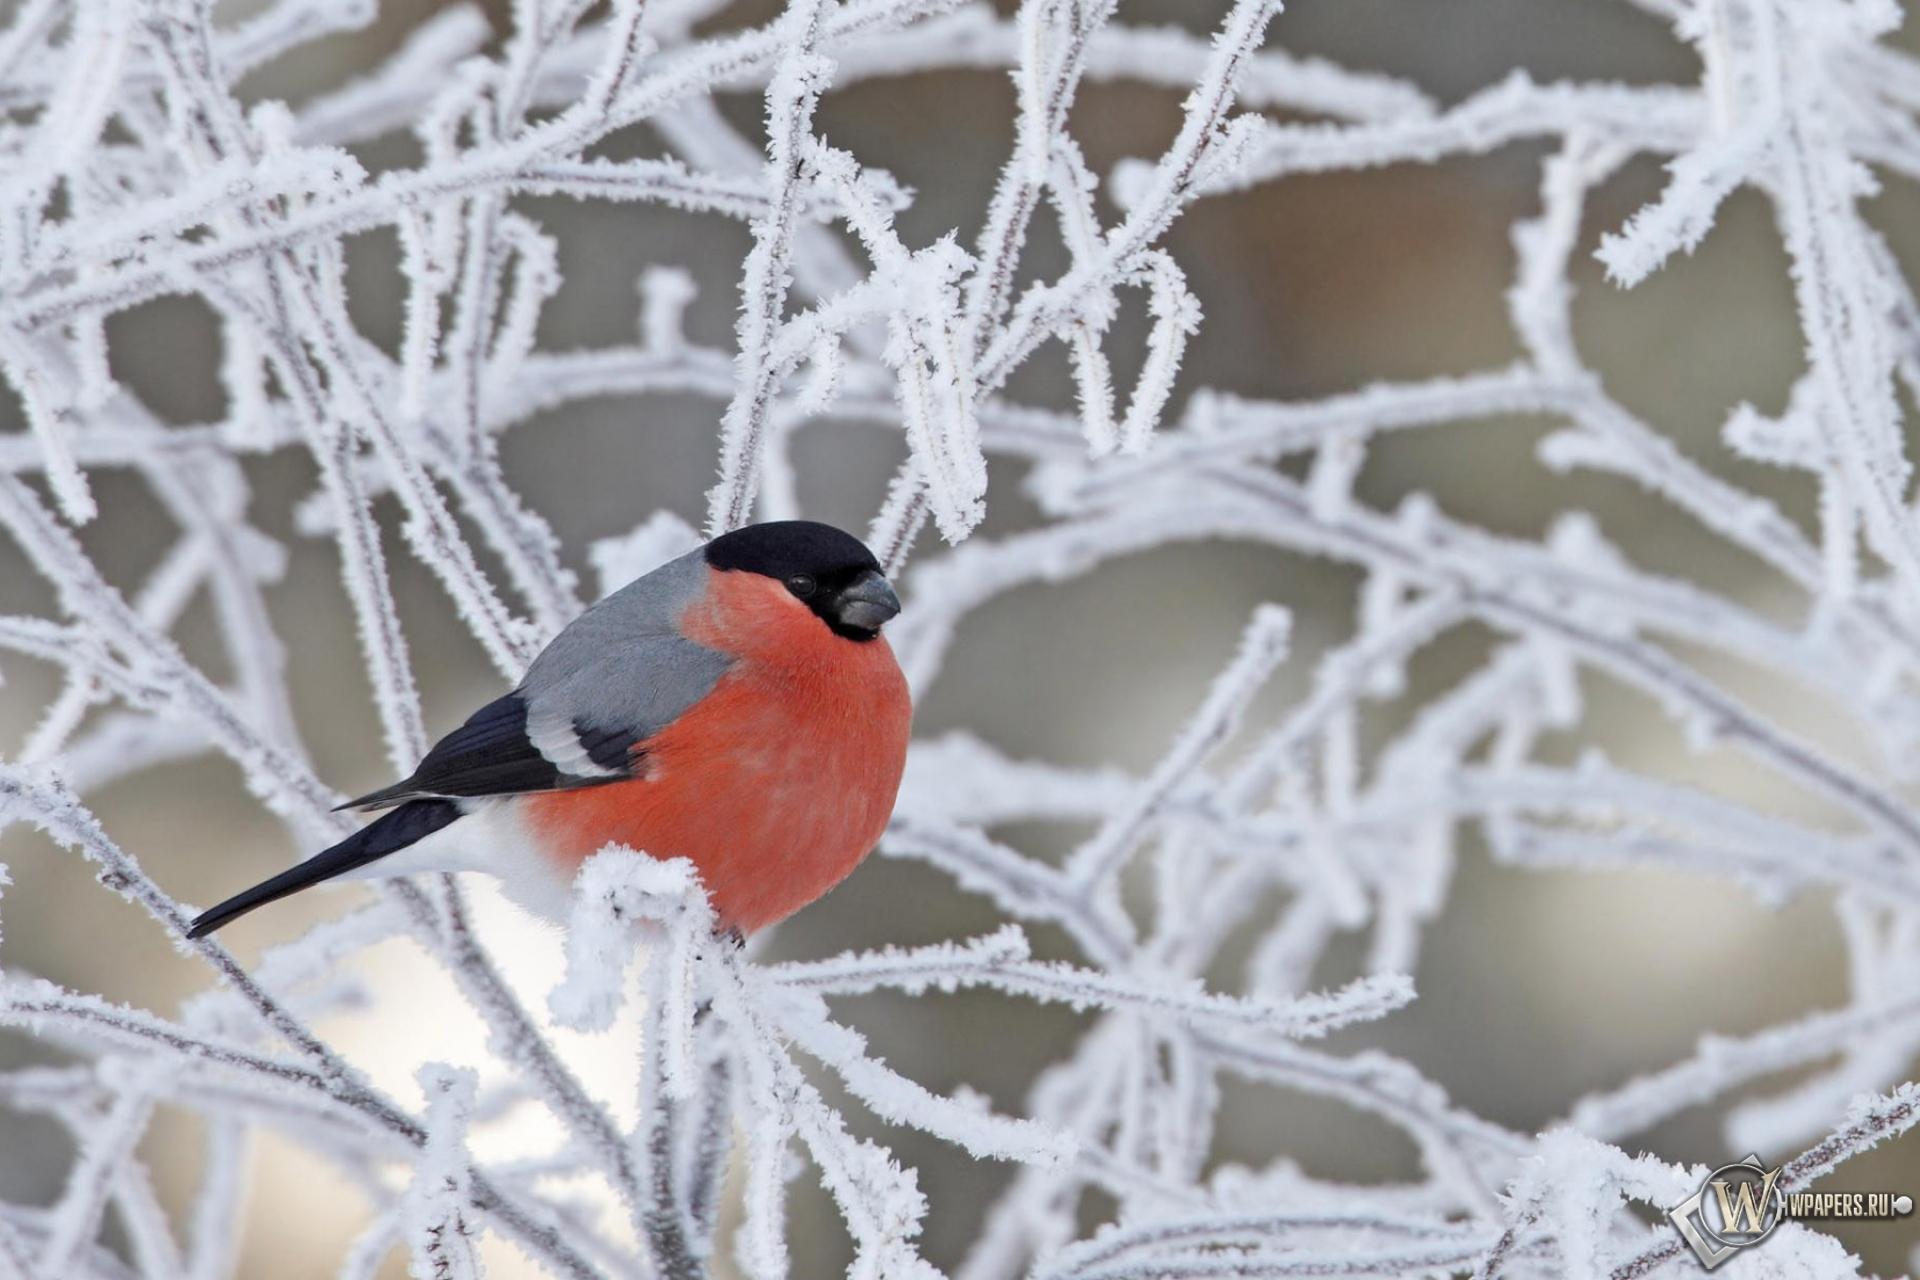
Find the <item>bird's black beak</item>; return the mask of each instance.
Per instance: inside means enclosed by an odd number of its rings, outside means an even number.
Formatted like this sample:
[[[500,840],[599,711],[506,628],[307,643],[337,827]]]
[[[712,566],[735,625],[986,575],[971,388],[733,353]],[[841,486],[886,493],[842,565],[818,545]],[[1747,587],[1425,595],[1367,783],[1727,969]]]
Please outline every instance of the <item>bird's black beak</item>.
[[[885,577],[875,570],[865,570],[839,592],[832,606],[835,619],[841,627],[870,634],[877,633],[881,626],[900,612],[900,601]]]

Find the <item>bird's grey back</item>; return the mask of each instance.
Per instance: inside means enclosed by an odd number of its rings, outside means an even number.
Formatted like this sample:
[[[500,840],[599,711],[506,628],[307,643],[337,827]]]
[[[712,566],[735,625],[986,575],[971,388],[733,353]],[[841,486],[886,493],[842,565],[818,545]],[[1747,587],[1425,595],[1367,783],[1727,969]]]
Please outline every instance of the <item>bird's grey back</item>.
[[[698,548],[641,577],[598,601],[567,626],[531,664],[518,689],[528,704],[529,727],[589,724],[633,730],[636,741],[654,734],[707,694],[729,665],[729,657],[685,638],[676,625],[685,607],[703,593],[710,571]]]

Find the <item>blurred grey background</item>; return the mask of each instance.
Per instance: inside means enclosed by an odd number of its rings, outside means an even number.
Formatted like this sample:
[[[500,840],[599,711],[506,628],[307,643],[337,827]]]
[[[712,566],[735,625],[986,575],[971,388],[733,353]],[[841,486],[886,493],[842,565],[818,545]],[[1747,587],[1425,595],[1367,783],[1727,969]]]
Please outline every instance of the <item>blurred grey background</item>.
[[[1743,1033],[1845,998],[1833,915],[1817,894],[1772,911],[1719,881],[1655,872],[1523,874],[1468,852],[1447,911],[1429,932],[1412,1009],[1336,1043],[1405,1054],[1472,1111],[1525,1131],[1561,1116],[1576,1096],[1686,1056],[1702,1032]],[[1513,267],[1509,227],[1533,211],[1541,144],[1436,166],[1296,178],[1194,207],[1169,239],[1206,311],[1179,383],[1269,397],[1315,397],[1368,383],[1500,366],[1519,354],[1502,308]],[[1280,599],[1296,609],[1296,650],[1266,707],[1297,695],[1317,653],[1349,631],[1357,576],[1341,566],[1247,547],[1202,545],[1145,555],[1056,589],[1015,592],[972,618],[917,713],[922,735],[963,727],[1016,754],[1146,768],[1200,696],[1255,602]],[[1734,197],[1703,246],[1630,294],[1609,287],[1583,250],[1576,270],[1578,340],[1614,393],[1712,471],[1769,495],[1811,528],[1812,486],[1727,456],[1716,430],[1738,400],[1776,411],[1803,365],[1785,265],[1764,200]],[[1536,77],[1694,82],[1696,59],[1662,23],[1627,4],[1589,0],[1293,0],[1269,43],[1407,77],[1448,104],[1522,66]],[[1381,506],[1426,489],[1452,514],[1500,531],[1537,536],[1564,509],[1589,508],[1636,562],[1781,611],[1761,570],[1624,481],[1546,473],[1531,454],[1549,423],[1508,420],[1396,435],[1373,448],[1361,492]],[[591,583],[584,548],[665,506],[699,523],[720,405],[691,397],[581,403],[512,431],[502,445],[509,477],[564,538],[570,563]],[[912,244],[955,226],[970,244],[1010,138],[1012,90],[1003,72],[872,80],[826,97],[817,127],[918,192],[901,228]],[[686,265],[703,289],[689,316],[693,337],[730,348],[744,227],[651,207],[521,201],[560,241],[565,284],[541,320],[540,346],[561,349],[630,339],[637,273],[650,264]],[[251,463],[254,519],[292,548],[291,568],[272,594],[299,714],[321,777],[350,794],[388,781],[332,544],[296,535],[289,508],[315,481],[305,456],[289,451]],[[166,1012],[208,980],[134,910],[96,888],[77,860],[16,827],[3,837],[5,964]],[[156,768],[93,797],[108,830],[184,900],[207,904],[300,854],[223,761]],[[1015,1107],[1038,1067],[1071,1047],[1079,1019],[987,994],[847,1002],[879,1055],[937,1091],[968,1083]],[[874,858],[842,889],[780,930],[769,954],[792,957],[966,935],[997,924],[992,908],[922,866]],[[1229,1091],[1218,1159],[1258,1164],[1285,1154],[1316,1175],[1371,1182],[1412,1173],[1413,1148],[1381,1123],[1332,1104],[1253,1088]],[[285,1279],[327,1275],[367,1206],[321,1162],[269,1137],[260,1145],[241,1274]],[[208,422],[223,413],[211,314],[176,299],[128,311],[111,326],[114,373],[171,422]],[[412,1098],[411,1065],[478,1034],[402,943],[371,956],[367,973],[393,1007],[337,1030],[381,1082]],[[389,523],[389,556],[432,730],[451,727],[500,682]],[[899,454],[893,437],[828,421],[806,428],[796,451],[808,514],[862,529]],[[1622,762],[1753,798],[1768,781],[1722,755],[1690,756],[1649,702],[1602,698],[1565,751],[1600,742]],[[862,1118],[861,1125],[918,1168],[931,1201],[926,1252],[940,1266],[956,1262],[1009,1171]],[[386,0],[373,27],[321,41],[250,76],[247,96],[300,101],[375,63],[435,8],[422,0]],[[1072,121],[1096,171],[1164,147],[1178,123],[1178,93],[1089,84]],[[117,583],[136,584],[165,547],[164,516],[127,477],[98,473],[102,517],[81,535]],[[51,1202],[72,1152],[52,1125],[0,1113],[0,1197]],[[401,293],[394,237],[384,231],[353,240],[349,287],[357,321],[380,342],[396,343]],[[1489,636],[1455,632],[1415,661],[1413,688],[1367,727],[1382,736],[1486,654]],[[833,1274],[845,1257],[831,1205],[803,1179],[794,1190],[797,1276]],[[0,750],[16,744],[58,687],[53,670],[9,657],[0,696]],[[1715,1110],[1699,1109],[1627,1143],[1688,1163],[1729,1160]],[[146,1145],[171,1206],[188,1204],[198,1145],[192,1118],[166,1116]],[[237,925],[229,939],[245,956],[341,909],[343,891],[306,896]],[[1604,187],[1586,211],[1585,250],[1660,188],[1659,165],[1643,159]],[[488,930],[527,957],[514,975],[537,1004],[551,978],[552,940],[499,905],[484,905]],[[1920,1150],[1911,1139],[1850,1164],[1833,1185],[1920,1193]],[[1912,1221],[1838,1229],[1874,1270],[1899,1271],[1916,1238]],[[1909,262],[1920,252],[1917,192],[1891,177],[1873,216]],[[10,546],[0,551],[0,612],[48,612],[53,599]],[[1037,404],[1071,405],[1064,360],[1055,348],[1017,375],[1012,394]],[[1017,467],[995,468],[988,534],[1031,521]],[[1221,4],[1123,3],[1120,20],[1211,28]],[[371,168],[413,163],[413,141],[395,136],[358,150]],[[577,1044],[617,1090],[628,1043]],[[1026,829],[998,834],[1043,857],[1080,833]],[[203,604],[181,632],[192,657],[218,662]],[[725,99],[733,123],[757,139],[762,101],[751,91]],[[1028,272],[1057,273],[1063,262],[1042,218]],[[20,1037],[0,1034],[0,1065],[47,1056]],[[743,3],[710,24],[716,30],[763,20],[773,7]],[[1318,977],[1333,984],[1354,972],[1360,946],[1342,947]],[[0,400],[0,428],[19,431],[16,406]]]

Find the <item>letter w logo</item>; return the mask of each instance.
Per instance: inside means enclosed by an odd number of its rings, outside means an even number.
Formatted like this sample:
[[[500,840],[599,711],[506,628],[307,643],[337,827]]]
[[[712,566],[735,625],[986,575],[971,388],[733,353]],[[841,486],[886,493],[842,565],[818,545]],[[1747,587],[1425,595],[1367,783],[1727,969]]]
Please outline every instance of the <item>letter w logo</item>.
[[[1732,1184],[1725,1180],[1714,1180],[1712,1185],[1717,1198],[1724,1229],[1729,1232],[1759,1235],[1766,1229],[1766,1218],[1780,1169],[1776,1167],[1766,1172],[1759,1184],[1744,1180],[1738,1183],[1736,1192],[1731,1190]]]

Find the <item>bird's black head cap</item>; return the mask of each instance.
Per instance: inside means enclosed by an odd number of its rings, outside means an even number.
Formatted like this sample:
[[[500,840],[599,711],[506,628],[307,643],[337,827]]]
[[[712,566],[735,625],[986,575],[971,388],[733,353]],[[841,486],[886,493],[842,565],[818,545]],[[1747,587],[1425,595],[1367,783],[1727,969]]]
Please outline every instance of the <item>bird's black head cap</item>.
[[[873,555],[857,538],[828,524],[794,519],[750,525],[713,539],[705,548],[705,559],[715,570],[752,572],[780,581],[838,634],[852,640],[872,640],[884,623],[899,611],[899,603]]]

